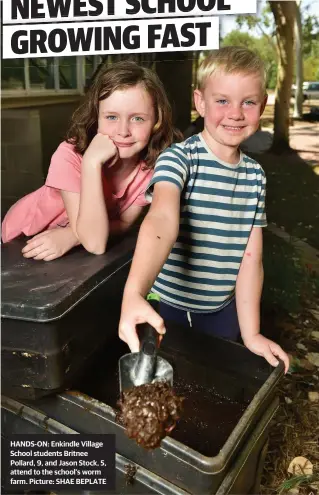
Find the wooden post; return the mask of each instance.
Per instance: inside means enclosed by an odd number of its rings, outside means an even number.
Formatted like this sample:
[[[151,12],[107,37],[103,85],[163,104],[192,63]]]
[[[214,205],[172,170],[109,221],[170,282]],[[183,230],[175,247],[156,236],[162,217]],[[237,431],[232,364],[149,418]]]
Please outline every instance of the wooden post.
[[[182,132],[189,126],[191,118],[192,96],[192,73],[193,59],[192,61],[193,52],[182,52],[170,53],[159,53],[156,57],[156,71],[164,85],[169,99],[173,109],[174,121],[175,126],[179,128]]]

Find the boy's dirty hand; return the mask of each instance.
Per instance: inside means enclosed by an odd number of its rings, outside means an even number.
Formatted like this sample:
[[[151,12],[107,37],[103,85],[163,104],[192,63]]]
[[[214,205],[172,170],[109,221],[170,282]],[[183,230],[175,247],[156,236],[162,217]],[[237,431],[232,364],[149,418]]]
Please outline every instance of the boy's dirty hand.
[[[111,166],[117,161],[118,157],[118,149],[112,140],[109,136],[101,133],[97,133],[93,139],[85,152],[83,156],[83,160],[91,166],[94,165],[102,166],[104,163],[109,162],[108,165]]]
[[[271,365],[276,367],[279,363],[277,358],[281,359],[284,363],[285,367],[285,373],[287,373],[289,366],[289,357],[285,352],[279,345],[267,338],[260,334],[258,334],[244,340],[245,346],[254,353],[265,358]]]
[[[36,235],[31,239],[28,240],[25,246],[22,250],[22,253],[25,258],[31,258],[38,260],[51,261],[62,256],[72,248],[80,243],[70,227],[58,227],[47,230]]]
[[[138,352],[140,348],[140,344],[135,325],[147,322],[155,328],[160,335],[160,341],[164,333],[166,332],[163,319],[160,316],[140,294],[135,295],[124,295],[122,306],[119,328],[119,335],[120,339],[127,343],[132,353],[133,352]]]

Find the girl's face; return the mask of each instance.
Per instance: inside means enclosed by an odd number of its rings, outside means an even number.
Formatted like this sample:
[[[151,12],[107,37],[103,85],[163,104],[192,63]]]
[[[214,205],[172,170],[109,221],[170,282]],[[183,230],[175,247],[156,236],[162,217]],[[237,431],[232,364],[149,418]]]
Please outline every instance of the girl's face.
[[[155,122],[155,116],[154,105],[151,96],[140,84],[132,87],[121,90],[115,90],[110,96],[99,103],[98,132],[109,136],[118,148],[120,159],[139,159],[140,152],[148,145]]]

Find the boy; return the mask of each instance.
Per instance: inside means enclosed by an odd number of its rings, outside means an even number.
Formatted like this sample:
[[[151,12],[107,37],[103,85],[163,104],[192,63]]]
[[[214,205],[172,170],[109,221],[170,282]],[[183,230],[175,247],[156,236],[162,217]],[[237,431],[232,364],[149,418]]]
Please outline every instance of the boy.
[[[152,196],[152,205],[141,227],[129,276],[124,290],[119,335],[129,346],[132,352],[139,351],[139,342],[136,332],[136,324],[148,322],[162,335],[166,332],[162,318],[191,326],[207,333],[234,340],[241,334],[245,346],[253,352],[264,357],[271,365],[276,366],[279,358],[284,361],[286,373],[289,366],[288,356],[278,345],[260,334],[260,303],[263,281],[262,250],[262,227],[267,226],[264,208],[266,178],[260,164],[241,153],[239,145],[257,130],[267,101],[264,67],[261,60],[251,51],[241,47],[226,47],[212,52],[199,67],[198,86],[194,93],[195,107],[204,120],[204,131],[172,146],[163,152],[158,159],[148,191]],[[160,317],[144,299],[150,288],[161,297]]]

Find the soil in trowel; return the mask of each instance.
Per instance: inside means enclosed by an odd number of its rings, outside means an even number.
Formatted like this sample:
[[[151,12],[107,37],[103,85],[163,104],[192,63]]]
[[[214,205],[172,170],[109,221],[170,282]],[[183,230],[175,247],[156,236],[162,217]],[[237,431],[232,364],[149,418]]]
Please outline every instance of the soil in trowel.
[[[181,416],[183,398],[177,396],[174,390],[168,383],[162,382],[158,382],[134,387],[122,393],[121,400],[117,403],[121,411],[119,418],[121,423],[125,427],[128,437],[134,440],[141,446],[146,449],[153,449],[159,447],[162,439],[175,428],[176,422]]]

